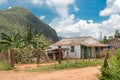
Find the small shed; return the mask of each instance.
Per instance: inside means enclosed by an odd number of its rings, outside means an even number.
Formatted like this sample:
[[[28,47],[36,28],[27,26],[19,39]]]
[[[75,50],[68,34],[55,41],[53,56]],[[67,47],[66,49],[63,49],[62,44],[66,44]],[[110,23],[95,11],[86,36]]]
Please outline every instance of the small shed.
[[[61,50],[60,56],[61,54],[61,59],[63,59],[65,54],[66,56],[67,54],[67,59],[69,55],[68,54],[68,53],[70,49],[68,48],[55,48],[53,49],[48,49],[47,48],[46,53],[50,60],[51,59],[58,60],[59,56],[59,50]]]

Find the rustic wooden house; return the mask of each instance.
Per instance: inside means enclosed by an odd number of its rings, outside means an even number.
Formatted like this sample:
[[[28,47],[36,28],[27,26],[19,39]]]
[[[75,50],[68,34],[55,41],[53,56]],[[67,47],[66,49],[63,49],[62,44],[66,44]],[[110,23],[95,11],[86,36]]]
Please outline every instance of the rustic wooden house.
[[[76,58],[80,59],[89,58],[96,58],[96,55],[99,54],[100,54],[100,52],[107,49],[108,47],[108,45],[100,43],[99,41],[94,38],[90,36],[86,37],[82,37],[76,38],[66,38],[59,41],[51,45],[52,49],[61,48],[69,48],[68,56],[67,54],[63,54],[63,58],[67,58],[65,57],[69,56],[69,58]]]
[[[109,41],[105,44],[108,44],[110,48],[116,48],[116,49],[120,48],[120,38],[116,38],[114,39]]]

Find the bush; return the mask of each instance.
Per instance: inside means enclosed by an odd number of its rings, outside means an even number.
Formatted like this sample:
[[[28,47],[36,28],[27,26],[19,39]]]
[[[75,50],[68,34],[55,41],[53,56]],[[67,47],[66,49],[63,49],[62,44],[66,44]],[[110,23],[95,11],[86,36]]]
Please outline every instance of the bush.
[[[32,59],[34,58],[33,50],[32,50],[28,48],[23,48],[25,49],[16,49],[15,60],[16,63],[22,63],[23,64],[32,63]]]
[[[10,65],[8,61],[0,61],[0,70],[11,70],[12,68],[11,69]]]
[[[116,54],[114,56],[109,59],[106,60],[108,61],[104,61],[104,64],[102,68],[101,69],[101,75],[99,79],[102,80],[119,80],[120,78],[120,74],[119,76],[120,72],[120,50],[117,50]],[[105,65],[106,63],[106,67]]]

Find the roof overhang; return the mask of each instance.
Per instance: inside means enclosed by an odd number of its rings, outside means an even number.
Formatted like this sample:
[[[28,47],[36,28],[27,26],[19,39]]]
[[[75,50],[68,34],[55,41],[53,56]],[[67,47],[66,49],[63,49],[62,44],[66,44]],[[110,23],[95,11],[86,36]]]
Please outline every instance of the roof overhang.
[[[64,50],[71,50],[68,48],[56,48],[52,49],[49,49],[45,50],[46,52],[49,51],[55,51],[59,49]]]
[[[91,44],[87,43],[82,43],[81,45],[89,47],[108,47],[110,45],[99,43],[95,43]]]

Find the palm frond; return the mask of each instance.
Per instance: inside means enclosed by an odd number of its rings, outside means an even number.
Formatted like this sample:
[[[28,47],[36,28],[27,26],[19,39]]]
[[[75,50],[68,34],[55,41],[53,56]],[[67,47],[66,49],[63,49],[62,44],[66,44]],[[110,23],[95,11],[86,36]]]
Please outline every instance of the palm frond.
[[[10,36],[4,33],[1,33],[1,39],[4,40],[9,41],[13,41]]]
[[[0,40],[0,44],[10,44],[10,43],[4,40]]]
[[[14,41],[18,41],[19,39],[19,33],[17,33],[16,35],[15,33],[14,40]]]
[[[36,36],[42,36],[43,32],[39,32]]]

